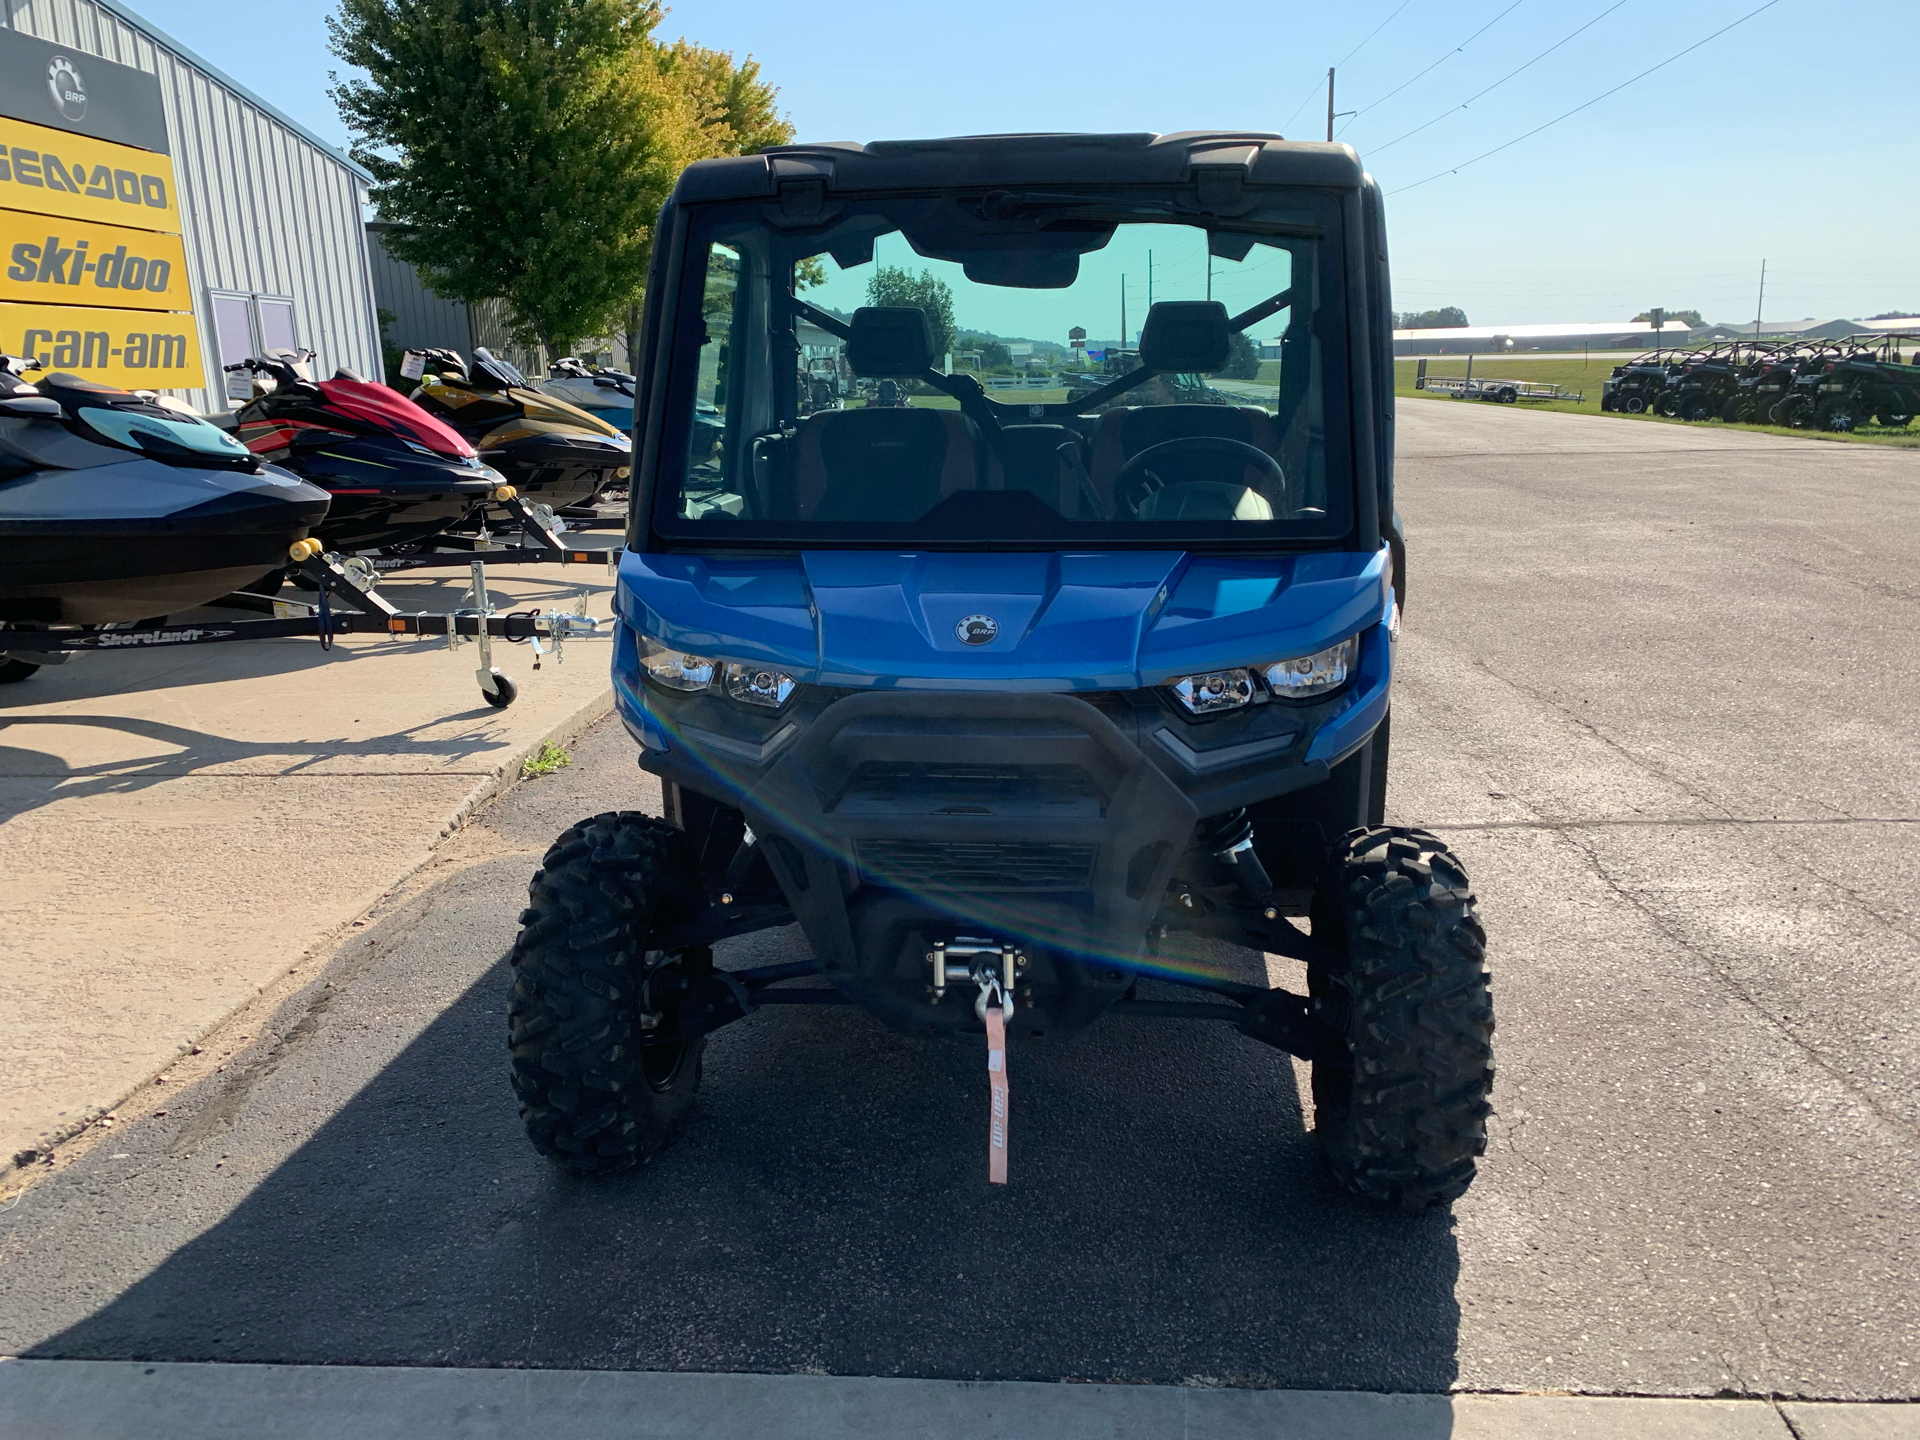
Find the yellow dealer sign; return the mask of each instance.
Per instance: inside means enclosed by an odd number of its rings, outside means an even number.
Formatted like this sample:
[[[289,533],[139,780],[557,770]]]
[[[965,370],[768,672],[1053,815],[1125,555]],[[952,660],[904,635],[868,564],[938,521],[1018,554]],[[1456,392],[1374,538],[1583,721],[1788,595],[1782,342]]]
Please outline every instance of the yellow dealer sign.
[[[197,388],[206,384],[196,325],[191,314],[157,313],[66,305],[0,304],[0,353],[38,358],[47,372],[60,371],[127,389]]]
[[[16,212],[0,212],[0,300],[102,305],[139,309],[187,311],[192,307],[182,243],[177,235],[58,220]]]
[[[0,352],[37,359],[46,368],[129,389],[194,389],[206,385],[184,247],[177,187],[158,82],[137,70],[0,29],[0,135]]]
[[[177,233],[181,230],[173,166],[169,156],[12,119],[0,118],[0,208]]]

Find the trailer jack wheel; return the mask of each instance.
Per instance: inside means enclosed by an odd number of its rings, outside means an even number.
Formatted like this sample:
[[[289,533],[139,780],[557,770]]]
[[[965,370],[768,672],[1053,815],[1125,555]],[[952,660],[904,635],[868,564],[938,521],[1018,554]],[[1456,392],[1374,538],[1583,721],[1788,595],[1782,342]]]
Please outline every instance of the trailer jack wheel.
[[[499,710],[512,706],[518,695],[517,685],[512,679],[497,668],[489,668],[478,673],[482,696],[488,705]]]

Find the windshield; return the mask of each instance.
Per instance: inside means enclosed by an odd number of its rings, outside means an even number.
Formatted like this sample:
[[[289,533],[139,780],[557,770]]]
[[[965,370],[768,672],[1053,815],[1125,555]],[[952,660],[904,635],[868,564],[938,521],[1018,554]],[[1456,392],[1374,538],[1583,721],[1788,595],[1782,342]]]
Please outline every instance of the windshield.
[[[668,540],[818,544],[1313,542],[1342,537],[1351,526],[1352,488],[1329,480],[1346,472],[1340,279],[1334,203],[1301,193],[1222,223],[1158,192],[995,193],[976,196],[896,196],[829,206],[827,223],[793,227],[776,206],[726,206],[696,212],[680,314],[652,526]]]
[[[252,453],[229,434],[197,417],[167,412],[156,408],[135,410],[86,405],[76,410],[77,419],[114,443],[152,454],[158,458],[185,458],[189,455],[215,457],[228,461],[252,460]]]

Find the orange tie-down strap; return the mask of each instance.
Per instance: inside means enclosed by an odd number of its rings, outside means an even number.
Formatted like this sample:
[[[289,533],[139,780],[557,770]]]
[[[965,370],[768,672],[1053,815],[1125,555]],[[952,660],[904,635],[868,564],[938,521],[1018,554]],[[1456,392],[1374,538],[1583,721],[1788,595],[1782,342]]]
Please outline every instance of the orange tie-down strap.
[[[1007,1074],[1004,1014],[998,1004],[985,1009],[985,1020],[988,1048],[988,1068],[991,1090],[989,1168],[990,1184],[1007,1184],[1008,1152],[1009,1087]]]

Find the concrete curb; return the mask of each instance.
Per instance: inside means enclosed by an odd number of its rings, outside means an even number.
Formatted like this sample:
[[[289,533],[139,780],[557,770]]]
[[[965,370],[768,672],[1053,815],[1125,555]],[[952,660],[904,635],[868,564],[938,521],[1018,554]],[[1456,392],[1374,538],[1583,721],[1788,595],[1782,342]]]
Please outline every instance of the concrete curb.
[[[1008,1440],[1028,1436],[1060,1440],[1464,1440],[1908,1440],[1920,1436],[1920,1405],[1482,1394],[1434,1395],[736,1374],[161,1363],[0,1359],[0,1437],[105,1440],[317,1440],[351,1434],[364,1440],[476,1440],[537,1435],[556,1440],[710,1440],[751,1435],[756,1440]]]
[[[564,746],[614,709],[611,684],[524,746],[518,747],[486,776],[477,781],[443,818],[419,858],[381,884],[379,890],[361,910],[328,928],[299,951],[285,974],[257,988],[191,1037],[185,1044],[198,1047],[227,1028],[236,1017],[268,996],[285,997],[305,988],[312,978],[301,973],[330,957],[352,932],[353,925],[433,863],[438,848],[485,807],[520,782],[523,764],[549,742]],[[159,1064],[108,1103],[42,1137],[36,1147],[37,1159],[24,1165],[0,1163],[0,1195],[6,1195],[38,1178],[33,1172],[46,1157],[98,1127],[101,1118],[112,1115],[149,1087],[155,1075],[179,1069],[182,1056],[173,1056]],[[296,975],[299,983],[290,986],[285,982]]]
[[[519,783],[524,763],[546,744],[565,745],[614,709],[613,693],[610,684],[595,699],[578,708],[537,739],[514,753],[490,776],[477,782],[449,814],[433,844],[437,845],[457,831],[483,807]],[[416,866],[387,887],[389,891],[396,885],[401,884],[421,867]]]

